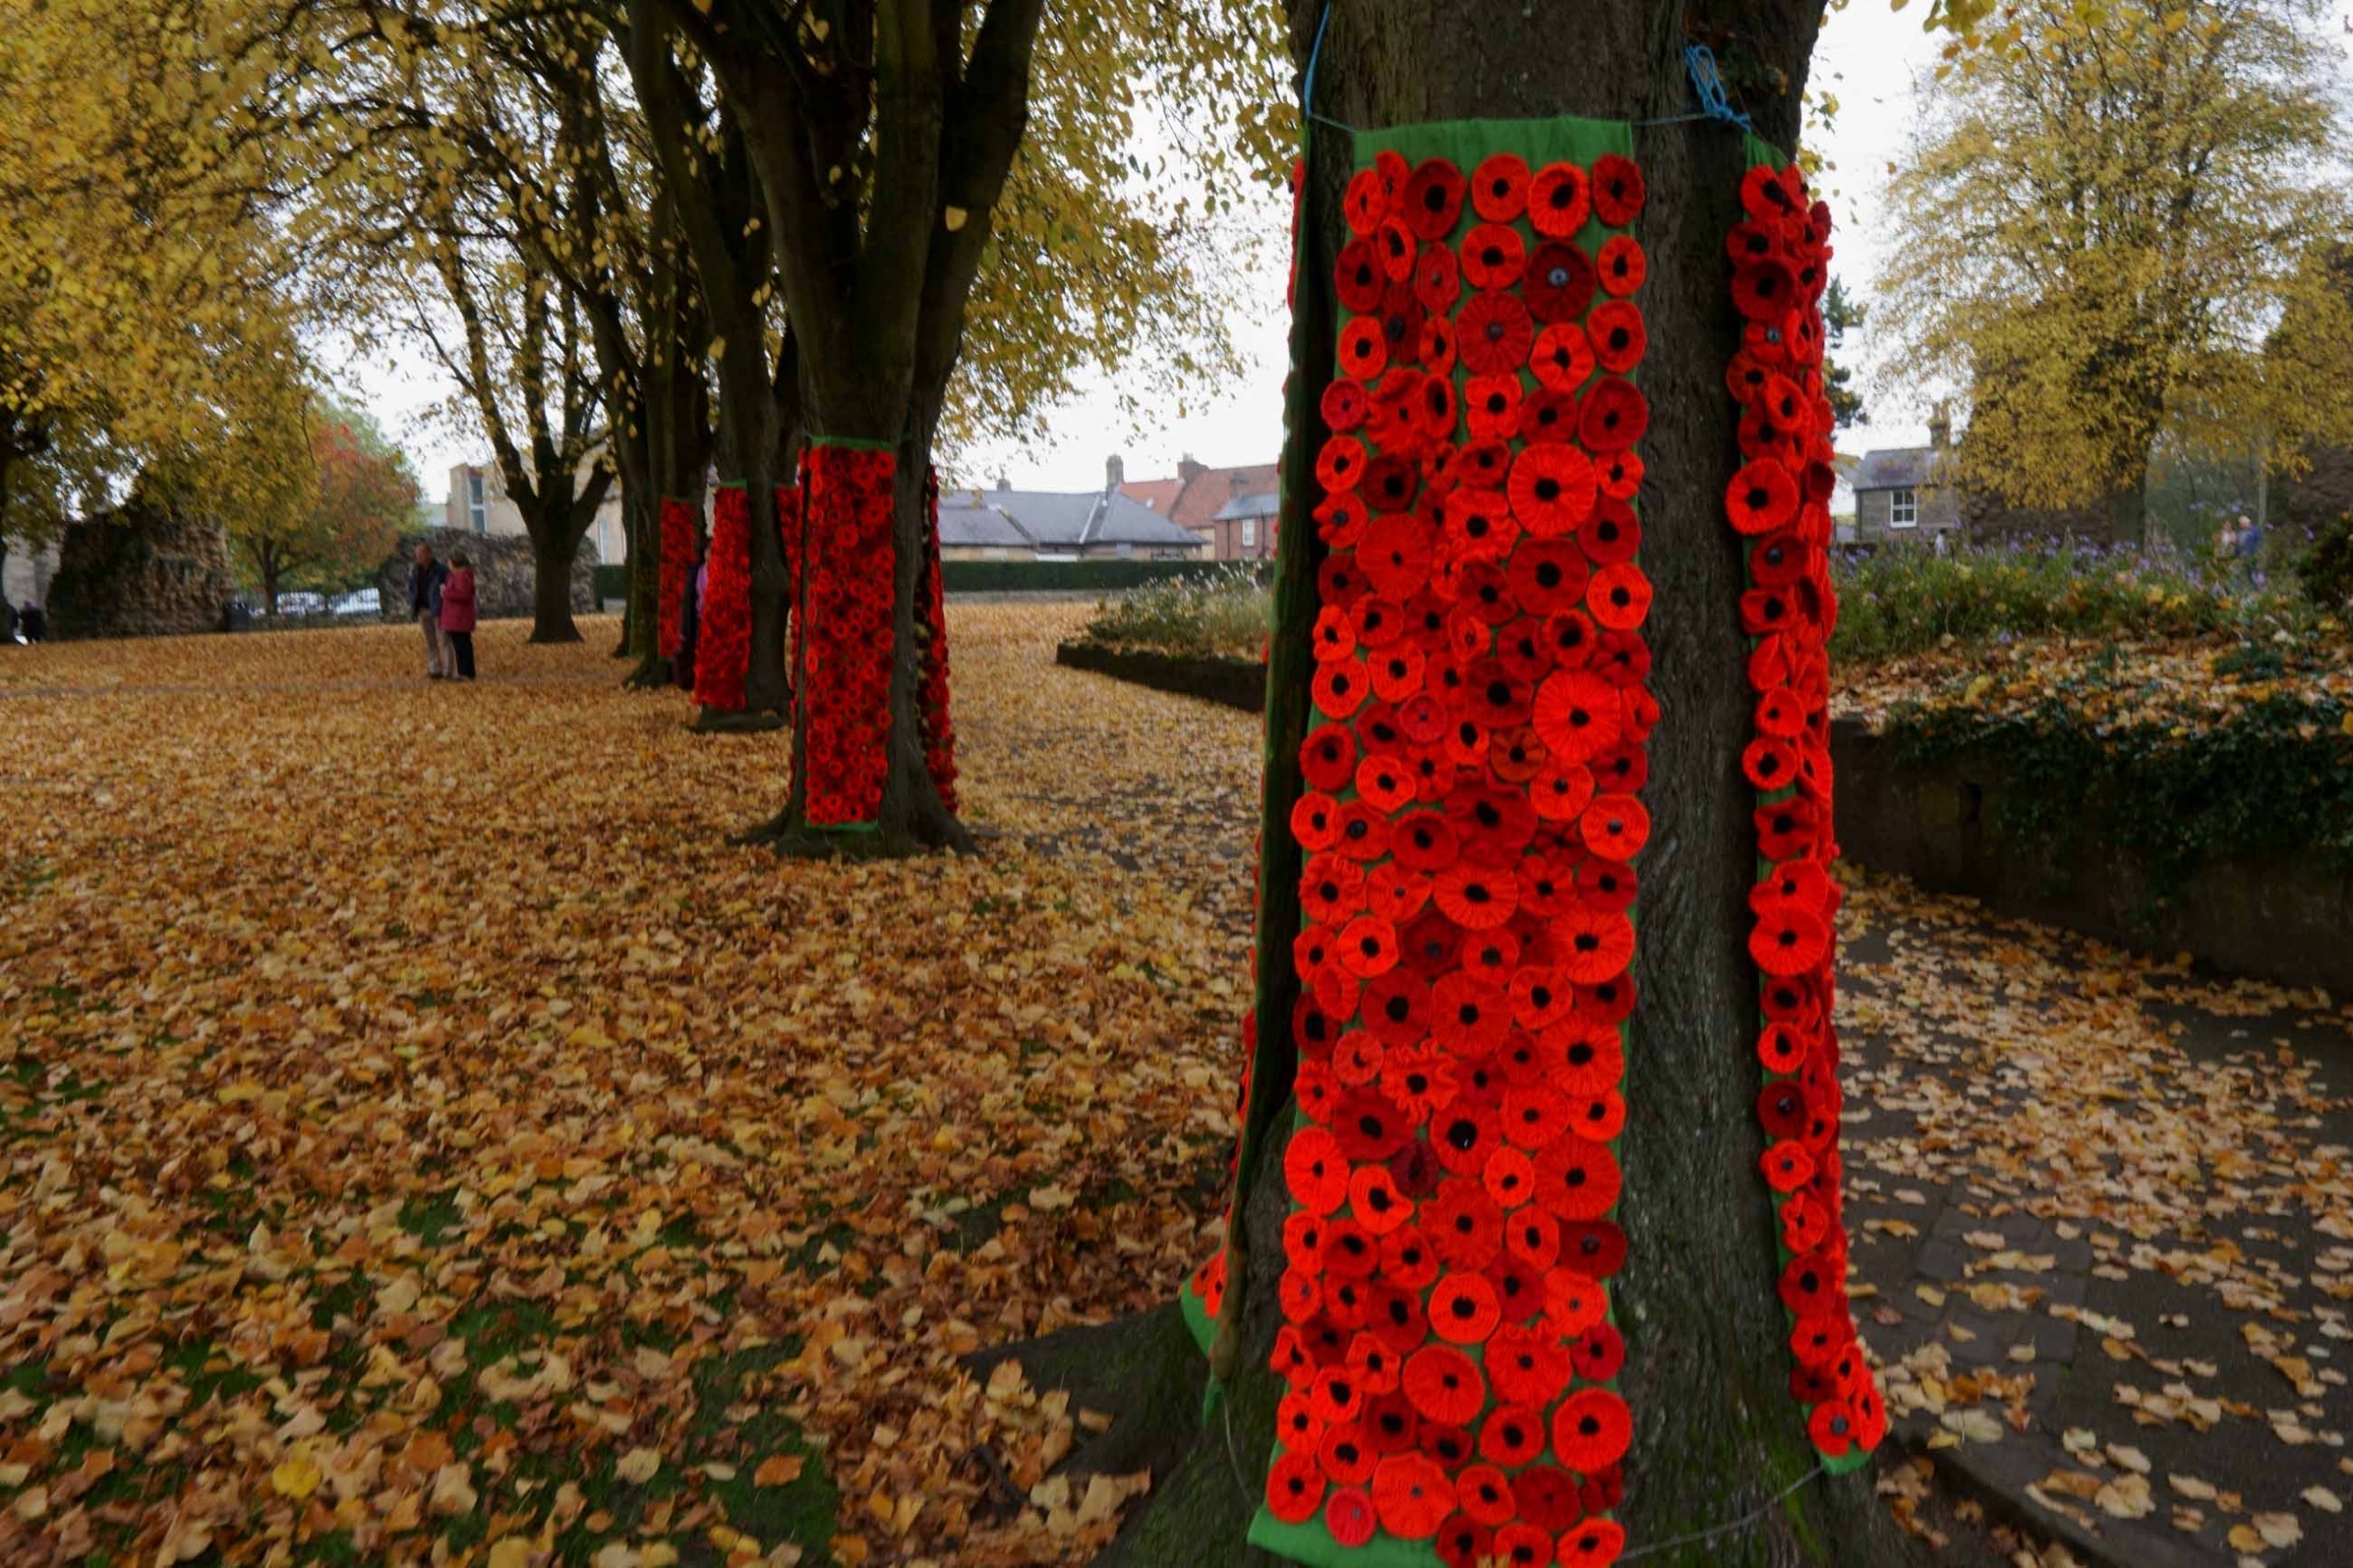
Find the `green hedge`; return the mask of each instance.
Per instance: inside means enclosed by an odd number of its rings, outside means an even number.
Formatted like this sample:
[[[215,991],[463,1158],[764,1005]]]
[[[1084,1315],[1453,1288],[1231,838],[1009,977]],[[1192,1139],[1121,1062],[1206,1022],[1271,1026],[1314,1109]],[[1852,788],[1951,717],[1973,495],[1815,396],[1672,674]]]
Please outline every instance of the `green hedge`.
[[[1112,592],[1165,581],[1212,578],[1240,569],[1236,563],[1202,561],[1104,559],[1064,562],[1016,560],[949,560],[942,562],[944,588],[950,594],[1061,591]],[[1262,575],[1271,571],[1271,562],[1259,563]]]
[[[594,568],[595,581],[595,593],[599,602],[625,600],[628,590],[627,564],[611,564],[600,563]]]
[[[2162,900],[2180,892],[2205,856],[2311,858],[2338,871],[2353,873],[2353,707],[2330,697],[2269,696],[2247,703],[2223,722],[2204,728],[2147,721],[2096,730],[2079,690],[2063,689],[2025,713],[1990,714],[1967,706],[1898,709],[1884,729],[1903,762],[1930,767],[1966,753],[1997,756],[2010,781],[1995,805],[2000,826],[2021,838],[2062,850],[2090,801],[2105,801],[2114,819],[2118,843],[2147,867],[2154,894]]]

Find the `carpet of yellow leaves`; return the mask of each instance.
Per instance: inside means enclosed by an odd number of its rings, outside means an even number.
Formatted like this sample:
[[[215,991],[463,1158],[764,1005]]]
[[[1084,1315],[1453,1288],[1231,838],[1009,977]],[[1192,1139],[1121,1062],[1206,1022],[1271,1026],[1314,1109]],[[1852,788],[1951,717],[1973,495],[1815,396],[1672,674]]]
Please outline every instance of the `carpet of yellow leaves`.
[[[835,1562],[1063,1562],[1109,1530],[1120,1494],[1033,1488],[1084,1413],[959,1370],[960,1352],[1163,1301],[1202,1250],[1222,1175],[1247,943],[1247,825],[1256,809],[1255,721],[1052,668],[1050,648],[1086,610],[1060,606],[952,610],[970,819],[989,836],[985,858],[854,867],[790,864],[724,841],[781,799],[783,739],[688,735],[683,696],[620,692],[606,621],[575,648],[527,648],[516,625],[485,629],[476,687],[428,686],[402,628],[7,650],[0,673],[0,1562],[309,1560],[546,1562],[812,1561],[836,1510]]]
[[[726,843],[781,797],[782,737],[688,735],[683,696],[620,692],[607,621],[574,648],[528,648],[514,624],[485,629],[477,687],[428,686],[405,628],[0,651],[0,1563],[354,1561],[415,1562],[1067,1564],[1085,1561],[1139,1483],[1048,1476],[1093,1419],[1004,1367],[976,1382],[960,1354],[1164,1301],[1214,1233],[1245,986],[1258,721],[1051,665],[1085,605],[950,607],[968,812],[985,857],[859,867],[786,863]],[[2303,1437],[2353,1426],[2329,1355],[2353,1278],[2352,1115],[2285,1042],[2200,1058],[2173,1040],[2189,1012],[2229,1028],[2340,1028],[2316,999],[2197,982],[1867,881],[1850,908],[1853,1181],[1871,1337],[1901,1351],[1893,1307],[1930,1278],[2000,1324],[2055,1318],[2102,1341],[2065,1389],[2003,1341],[1981,1370],[1939,1315],[1938,1356],[1904,1355],[1891,1382],[1907,1411],[1998,1423],[2102,1430],[2097,1452],[2052,1443],[2066,1470],[2138,1508],[2134,1442],[2157,1454],[2177,1533],[2327,1528]],[[2279,1384],[2225,1420],[2245,1462],[2190,1460],[2211,1355],[2221,1375]],[[1954,1262],[1881,1253],[1949,1210]],[[2148,1278],[2188,1293],[2180,1313],[2119,1325]],[[2234,1230],[2241,1215],[2313,1248],[2289,1265]],[[2058,1239],[2021,1245],[1998,1233],[2023,1213]],[[2040,1254],[2081,1283],[2063,1302]]]

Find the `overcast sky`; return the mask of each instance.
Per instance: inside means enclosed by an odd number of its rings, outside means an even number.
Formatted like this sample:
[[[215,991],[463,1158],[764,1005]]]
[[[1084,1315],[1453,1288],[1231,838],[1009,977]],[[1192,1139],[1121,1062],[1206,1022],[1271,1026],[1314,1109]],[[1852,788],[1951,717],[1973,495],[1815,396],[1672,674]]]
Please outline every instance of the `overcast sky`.
[[[968,454],[954,480],[971,484],[1005,472],[1017,487],[1083,491],[1102,485],[1107,456],[1120,453],[1131,481],[1168,475],[1186,453],[1215,467],[1271,461],[1279,445],[1287,327],[1278,261],[1240,281],[1233,327],[1249,369],[1230,385],[1203,389],[1181,418],[1173,411],[1142,429],[1133,427],[1098,384],[1081,385],[1053,420],[1051,443],[1022,447],[983,446]],[[1942,36],[1923,33],[1924,3],[1892,11],[1884,0],[1855,0],[1830,17],[1815,57],[1813,83],[1840,105],[1834,124],[1808,128],[1807,142],[1833,165],[1824,185],[1836,212],[1836,275],[1865,301],[1878,259],[1887,164],[1908,143],[1914,122],[1914,81],[1934,67]],[[406,449],[430,498],[444,496],[450,465],[487,460],[487,447],[478,435],[423,417],[449,396],[449,382],[422,354],[378,354],[344,369],[343,388],[368,405]],[[1924,443],[1927,410],[1894,403],[1866,387],[1870,425],[1843,437],[1842,448],[1853,450]],[[1874,350],[1869,329],[1849,335],[1845,356],[1868,372]],[[1261,220],[1276,233],[1289,222],[1283,201],[1269,194]],[[2339,14],[2353,14],[2353,0],[2338,0]]]

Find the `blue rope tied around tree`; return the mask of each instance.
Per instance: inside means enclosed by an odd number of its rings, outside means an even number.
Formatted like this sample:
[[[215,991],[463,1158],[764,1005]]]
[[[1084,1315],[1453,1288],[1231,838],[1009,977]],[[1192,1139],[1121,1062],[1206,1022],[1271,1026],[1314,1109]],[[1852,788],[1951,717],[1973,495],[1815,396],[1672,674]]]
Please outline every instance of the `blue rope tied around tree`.
[[[1686,69],[1701,108],[1696,112],[1631,121],[1634,126],[1650,126],[1712,120],[1746,131],[1752,130],[1748,115],[1732,108],[1712,51],[1703,44],[1687,44],[1684,53]],[[1313,108],[1313,87],[1331,15],[1331,0],[1324,0],[1302,81],[1302,106],[1303,119],[1356,135],[1357,126],[1317,113]]]
[[[1705,44],[1688,44],[1684,51],[1686,68],[1701,108],[1701,115],[1680,117],[1712,119],[1747,132],[1752,129],[1748,116],[1733,108],[1712,52]]]

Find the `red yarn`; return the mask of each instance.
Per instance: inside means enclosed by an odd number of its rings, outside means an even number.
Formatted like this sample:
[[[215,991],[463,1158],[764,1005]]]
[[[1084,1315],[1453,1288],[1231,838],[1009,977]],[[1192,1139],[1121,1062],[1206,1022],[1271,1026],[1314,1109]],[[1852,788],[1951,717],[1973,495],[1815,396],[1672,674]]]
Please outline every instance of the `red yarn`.
[[[698,517],[691,503],[674,497],[664,497],[660,502],[659,562],[657,617],[659,656],[668,659],[676,657],[680,650],[682,608],[686,593],[689,591],[694,570]]]
[[[750,545],[748,497],[742,485],[722,485],[717,494],[698,638],[695,697],[704,707],[722,711],[740,711],[745,706],[745,682],[750,653]]]

